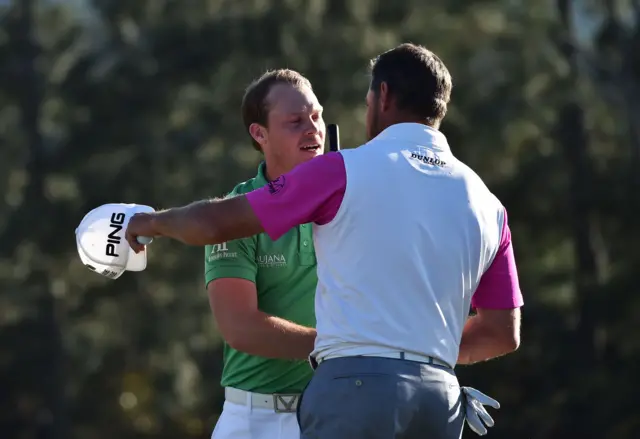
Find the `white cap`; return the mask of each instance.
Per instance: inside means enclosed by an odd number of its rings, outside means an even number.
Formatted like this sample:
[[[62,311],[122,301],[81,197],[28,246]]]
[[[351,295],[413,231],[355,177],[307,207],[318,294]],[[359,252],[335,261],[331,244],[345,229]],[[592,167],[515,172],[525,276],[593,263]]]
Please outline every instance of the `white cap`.
[[[147,264],[147,253],[146,249],[136,254],[125,239],[125,233],[129,220],[134,214],[155,211],[152,207],[144,205],[117,203],[103,205],[94,209],[87,214],[76,229],[76,240],[78,252],[83,264],[93,271],[109,278],[116,279],[126,271],[143,271]]]

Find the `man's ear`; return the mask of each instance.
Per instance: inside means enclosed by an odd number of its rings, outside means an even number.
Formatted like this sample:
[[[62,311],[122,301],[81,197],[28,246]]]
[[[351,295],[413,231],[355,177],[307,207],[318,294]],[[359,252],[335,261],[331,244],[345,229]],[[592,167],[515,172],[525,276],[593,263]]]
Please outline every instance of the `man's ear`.
[[[266,143],[267,137],[266,128],[256,123],[252,123],[249,127],[249,132],[252,137],[256,142],[262,146]]]
[[[389,89],[387,83],[383,81],[380,84],[378,94],[379,103],[380,107],[379,107],[381,111],[386,111],[390,108],[391,104],[391,98],[389,94]]]

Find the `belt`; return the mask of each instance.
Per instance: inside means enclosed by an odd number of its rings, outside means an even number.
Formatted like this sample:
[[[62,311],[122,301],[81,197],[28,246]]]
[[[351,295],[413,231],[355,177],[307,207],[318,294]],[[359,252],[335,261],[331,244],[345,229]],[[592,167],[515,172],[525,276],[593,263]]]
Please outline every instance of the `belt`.
[[[288,393],[264,394],[249,392],[235,388],[225,387],[225,400],[236,404],[245,405],[250,404],[252,408],[261,408],[273,410],[277,413],[295,413],[300,399],[300,393]]]
[[[452,368],[450,365],[434,357],[418,354],[396,351],[398,352],[393,352],[378,354],[350,355],[346,357],[377,357],[399,359],[418,362],[428,364],[437,365],[448,368]],[[318,364],[330,359],[345,357],[341,355],[329,355],[316,360]]]

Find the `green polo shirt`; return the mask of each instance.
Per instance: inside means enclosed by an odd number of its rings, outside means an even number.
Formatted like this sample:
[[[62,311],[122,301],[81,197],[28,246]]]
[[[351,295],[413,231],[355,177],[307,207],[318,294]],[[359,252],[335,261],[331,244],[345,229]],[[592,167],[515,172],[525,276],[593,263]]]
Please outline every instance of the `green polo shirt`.
[[[314,300],[317,281],[316,264],[311,224],[305,224],[292,229],[276,241],[272,241],[265,233],[248,238],[231,241],[222,244],[208,245],[205,249],[205,286],[214,279],[225,278],[237,278],[246,279],[256,284],[259,310],[308,327],[315,327]],[[267,394],[293,392],[301,392],[311,378],[312,370],[306,361],[271,359],[250,355],[233,349],[224,343],[224,364],[220,385],[227,387],[233,387],[248,391]],[[267,185],[264,161],[259,167],[257,176],[236,186],[228,197],[246,193]]]

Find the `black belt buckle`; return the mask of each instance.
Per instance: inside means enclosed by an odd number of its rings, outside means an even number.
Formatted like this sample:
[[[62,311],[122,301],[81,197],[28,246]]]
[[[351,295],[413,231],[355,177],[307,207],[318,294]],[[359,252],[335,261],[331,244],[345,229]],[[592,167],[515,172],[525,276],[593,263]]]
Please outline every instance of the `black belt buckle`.
[[[279,393],[281,394],[273,394],[274,407],[275,413],[295,413],[297,409],[297,405],[300,394],[285,394]]]

